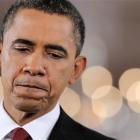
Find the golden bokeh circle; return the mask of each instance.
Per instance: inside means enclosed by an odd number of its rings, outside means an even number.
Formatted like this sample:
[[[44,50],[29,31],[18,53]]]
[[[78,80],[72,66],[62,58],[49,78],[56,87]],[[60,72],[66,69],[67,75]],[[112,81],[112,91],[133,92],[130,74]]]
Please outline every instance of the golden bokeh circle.
[[[126,98],[127,98],[128,90],[135,82],[140,81],[140,69],[138,68],[132,68],[134,69],[130,69],[124,72],[120,78],[119,83],[119,88],[123,97]]]
[[[82,82],[82,86],[84,94],[90,97],[91,97],[93,93],[96,89],[105,85],[112,85],[112,76],[110,72],[106,69],[104,67],[98,66],[93,66],[95,67],[90,67],[87,69],[85,71],[82,75],[82,79],[81,77]]]
[[[108,85],[98,88],[93,94],[92,97],[92,104],[93,112],[98,116],[101,118],[108,118],[113,116],[118,113],[122,106],[123,100],[122,95],[121,97],[120,91],[116,88],[112,86]]]

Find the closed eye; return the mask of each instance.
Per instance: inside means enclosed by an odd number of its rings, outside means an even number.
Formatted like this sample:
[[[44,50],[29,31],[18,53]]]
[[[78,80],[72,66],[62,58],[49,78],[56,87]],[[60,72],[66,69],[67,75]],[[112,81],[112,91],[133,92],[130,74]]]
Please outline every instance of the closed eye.
[[[61,59],[65,57],[64,54],[63,54],[59,52],[48,52],[47,54],[49,58],[56,59]]]
[[[11,46],[12,46],[13,49],[19,52],[25,53],[23,52],[28,52],[32,51],[34,46],[35,46],[35,43],[34,42],[27,39],[17,39],[13,41]]]
[[[19,47],[21,48],[13,48],[21,52],[26,52],[30,50],[27,48],[22,47],[24,48]]]
[[[62,46],[54,44],[48,44],[45,46],[45,50],[48,56],[53,59],[59,59],[66,58],[68,55],[67,50]]]
[[[12,45],[12,48],[16,51],[22,53],[28,53],[32,51],[33,47],[23,44],[19,43]]]

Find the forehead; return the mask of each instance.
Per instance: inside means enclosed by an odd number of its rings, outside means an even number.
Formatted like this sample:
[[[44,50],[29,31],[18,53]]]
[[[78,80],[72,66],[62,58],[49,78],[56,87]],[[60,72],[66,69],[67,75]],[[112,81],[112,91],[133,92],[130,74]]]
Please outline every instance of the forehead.
[[[17,13],[12,24],[8,30],[7,32],[13,31],[14,32],[13,36],[15,36],[17,35],[21,37],[26,37],[24,36],[34,39],[32,40],[36,40],[38,39],[44,41],[44,40],[55,41],[61,41],[69,43],[74,43],[73,26],[72,22],[68,17],[60,15],[55,14],[51,14],[37,10],[31,9],[20,9]]]
[[[34,22],[34,26],[35,24],[41,27],[45,28],[45,27],[49,29],[50,27],[52,31],[52,29],[55,28],[53,29],[58,29],[57,27],[59,26],[59,29],[61,29],[59,25],[62,25],[63,27],[63,30],[68,31],[68,29],[70,29],[69,32],[70,34],[72,30],[71,30],[73,27],[72,21],[68,17],[61,15],[56,14],[52,14],[45,12],[33,9],[20,9],[17,13],[14,19],[14,23],[16,20],[16,22],[25,23],[25,20],[28,25],[29,25],[30,22]],[[53,28],[52,27],[52,23],[54,23],[55,27],[54,25]]]

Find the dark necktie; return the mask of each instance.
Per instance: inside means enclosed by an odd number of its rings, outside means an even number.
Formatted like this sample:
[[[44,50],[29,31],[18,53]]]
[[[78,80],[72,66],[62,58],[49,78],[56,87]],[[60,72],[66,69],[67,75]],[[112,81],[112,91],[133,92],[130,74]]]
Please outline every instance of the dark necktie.
[[[25,132],[27,131],[22,128],[16,128],[12,131],[11,136],[11,140],[32,140],[31,136],[27,133],[29,132]]]

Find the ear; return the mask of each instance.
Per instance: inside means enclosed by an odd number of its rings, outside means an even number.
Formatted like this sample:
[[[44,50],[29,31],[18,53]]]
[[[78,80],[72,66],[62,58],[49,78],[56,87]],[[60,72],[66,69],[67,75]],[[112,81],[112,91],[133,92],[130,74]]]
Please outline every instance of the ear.
[[[70,86],[72,84],[80,77],[84,70],[85,70],[87,61],[86,62],[86,57],[82,56],[78,56],[75,60],[74,68],[70,79],[69,82]]]

